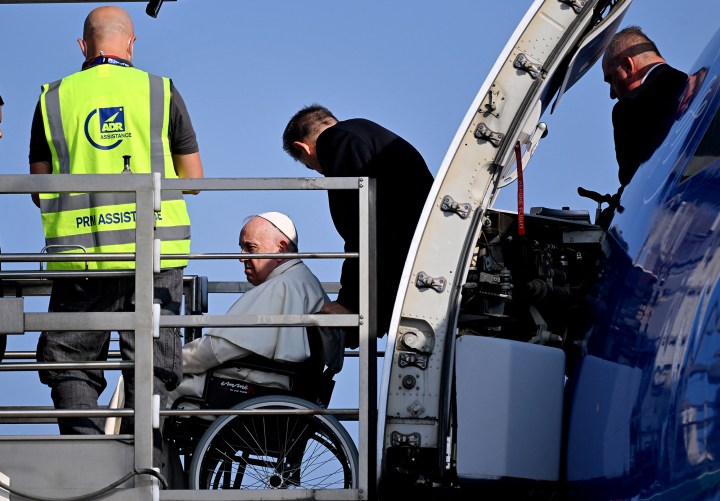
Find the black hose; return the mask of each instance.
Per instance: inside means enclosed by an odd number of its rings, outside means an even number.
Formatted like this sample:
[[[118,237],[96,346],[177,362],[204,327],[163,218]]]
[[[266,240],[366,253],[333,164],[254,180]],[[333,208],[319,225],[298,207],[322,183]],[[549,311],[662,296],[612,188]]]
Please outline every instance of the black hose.
[[[161,484],[164,490],[168,489],[168,484],[165,478],[158,472],[152,469],[134,469],[134,471],[129,473],[105,487],[94,492],[68,498],[53,498],[36,496],[26,493],[18,491],[0,481],[0,488],[4,489],[15,496],[32,501],[87,501],[98,498],[135,476],[142,475],[150,475],[156,477]]]

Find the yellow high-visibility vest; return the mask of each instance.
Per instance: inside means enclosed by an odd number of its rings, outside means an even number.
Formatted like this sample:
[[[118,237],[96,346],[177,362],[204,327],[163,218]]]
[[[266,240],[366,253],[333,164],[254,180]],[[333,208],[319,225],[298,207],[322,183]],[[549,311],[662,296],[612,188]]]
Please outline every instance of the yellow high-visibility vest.
[[[170,107],[170,79],[151,75],[138,69],[110,64],[100,64],[43,86],[40,101],[46,138],[52,152],[52,174],[119,174],[118,183],[122,183],[123,169],[125,155],[130,155],[132,174],[160,173],[162,178],[177,178],[173,165],[168,138]],[[40,194],[42,221],[49,252],[135,253],[135,194],[131,192],[119,193],[54,193]],[[161,240],[161,254],[185,254],[190,252],[190,220],[182,193],[178,191],[163,191],[161,212],[156,214],[155,238]],[[114,261],[88,262],[87,269],[133,269],[136,263]],[[86,268],[86,262],[48,263],[47,269],[75,270]],[[188,260],[162,260],[161,268],[184,267]]]

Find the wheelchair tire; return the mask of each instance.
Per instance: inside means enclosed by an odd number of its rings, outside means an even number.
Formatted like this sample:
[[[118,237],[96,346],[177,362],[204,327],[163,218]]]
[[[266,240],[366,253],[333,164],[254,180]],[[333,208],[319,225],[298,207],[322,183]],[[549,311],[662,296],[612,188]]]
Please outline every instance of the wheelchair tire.
[[[194,452],[189,472],[189,488],[194,489],[348,489],[357,487],[358,465],[358,452],[352,439],[337,419],[329,415],[281,415],[264,414],[258,415],[222,416],[216,419],[200,439]],[[253,398],[237,405],[232,409],[320,409],[317,405],[295,397],[279,395]]]

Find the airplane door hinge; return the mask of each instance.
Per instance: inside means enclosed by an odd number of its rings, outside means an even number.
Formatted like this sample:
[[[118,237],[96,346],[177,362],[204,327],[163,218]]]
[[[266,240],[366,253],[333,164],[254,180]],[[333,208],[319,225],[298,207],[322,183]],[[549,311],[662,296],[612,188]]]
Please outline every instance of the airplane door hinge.
[[[460,203],[456,202],[453,198],[448,195],[443,197],[440,208],[443,212],[452,212],[457,214],[463,219],[467,218],[471,210],[471,205],[468,203]]]
[[[431,288],[439,292],[443,292],[447,281],[444,277],[439,277],[437,278],[431,277],[424,272],[420,271],[417,275],[416,286],[421,289],[427,288]]]
[[[395,431],[391,432],[391,442],[392,446],[401,446],[420,447],[421,443],[421,437],[420,433],[416,432],[405,434]]]
[[[527,72],[533,79],[537,79],[542,73],[543,68],[542,64],[532,60],[524,53],[520,53],[515,59],[513,66],[517,69],[523,70]]]
[[[493,131],[487,127],[487,126],[484,122],[480,122],[476,128],[474,135],[477,139],[483,139],[489,141],[493,146],[498,147],[503,137],[502,133]]]
[[[411,353],[405,352],[400,352],[398,359],[398,366],[401,368],[405,368],[411,366],[417,367],[422,370],[427,369],[429,361],[429,356],[424,354]]]

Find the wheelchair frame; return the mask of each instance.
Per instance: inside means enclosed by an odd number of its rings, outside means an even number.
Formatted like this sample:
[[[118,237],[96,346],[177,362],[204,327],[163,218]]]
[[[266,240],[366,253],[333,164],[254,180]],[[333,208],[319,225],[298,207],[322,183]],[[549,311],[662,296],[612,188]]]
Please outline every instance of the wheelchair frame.
[[[173,403],[173,409],[186,402],[204,409],[229,408],[240,411],[255,410],[282,411],[220,416],[212,422],[198,417],[171,417],[166,426],[166,436],[182,465],[183,478],[191,489],[269,489],[292,488],[313,489],[340,488],[345,489],[358,488],[358,453],[354,442],[340,422],[334,416],[314,414],[318,410],[328,406],[332,392],[335,372],[325,367],[320,355],[319,334],[316,328],[310,326],[307,330],[311,348],[311,356],[307,361],[296,363],[277,362],[258,355],[243,358],[221,365],[208,372],[202,397],[182,396]],[[226,368],[250,369],[289,376],[290,387],[288,391],[216,374]]]

